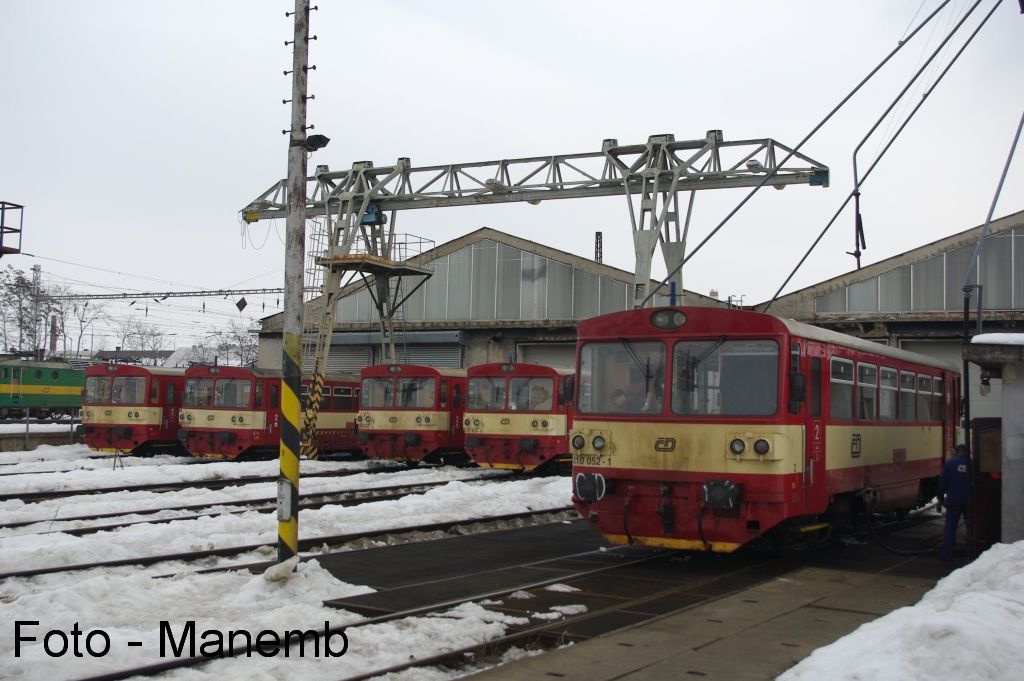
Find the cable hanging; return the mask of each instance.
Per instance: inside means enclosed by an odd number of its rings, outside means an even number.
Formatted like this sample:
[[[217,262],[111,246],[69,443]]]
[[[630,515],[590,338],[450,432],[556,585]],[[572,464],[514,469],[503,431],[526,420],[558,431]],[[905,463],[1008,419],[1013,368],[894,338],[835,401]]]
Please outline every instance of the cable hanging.
[[[773,296],[765,305],[761,312],[767,312],[785,287],[793,277],[822,239],[854,196],[859,190],[860,186],[870,175],[892,145],[923,105],[929,95],[942,80],[993,14],[1003,0],[997,0],[992,8],[957,51],[929,89],[923,94],[921,99],[897,130],[895,135],[886,145],[867,170],[862,178],[857,180],[854,187],[833,216],[822,230]],[[941,45],[937,48],[936,52],[942,48],[980,4],[981,0],[977,0],[960,21],[950,32]]]

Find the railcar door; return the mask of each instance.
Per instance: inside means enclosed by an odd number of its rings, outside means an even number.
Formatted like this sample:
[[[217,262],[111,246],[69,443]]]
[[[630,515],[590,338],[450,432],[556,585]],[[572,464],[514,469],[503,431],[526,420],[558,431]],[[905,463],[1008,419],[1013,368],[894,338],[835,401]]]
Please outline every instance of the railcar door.
[[[826,345],[810,341],[804,341],[805,346],[803,374],[807,377],[805,428],[806,443],[805,448],[804,487],[805,513],[819,513],[824,511],[828,503],[828,486],[826,466],[825,437],[825,402],[824,398],[825,372],[827,365]]]

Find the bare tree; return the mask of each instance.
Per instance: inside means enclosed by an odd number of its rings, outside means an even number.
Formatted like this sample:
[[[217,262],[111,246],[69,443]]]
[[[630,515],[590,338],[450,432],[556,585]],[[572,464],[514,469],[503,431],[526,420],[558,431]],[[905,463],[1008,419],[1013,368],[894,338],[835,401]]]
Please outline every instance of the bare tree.
[[[2,339],[3,349],[17,351],[34,350],[36,331],[34,327],[33,288],[31,279],[25,276],[24,272],[9,265],[0,272],[0,315],[3,321],[0,325],[0,331],[3,335]]]
[[[106,313],[104,304],[92,304],[87,300],[83,302],[77,301],[72,306],[72,314],[77,322],[77,336],[75,340],[75,350],[76,356],[81,350],[82,339],[86,330]],[[95,354],[97,348],[89,348]]]
[[[167,339],[163,332],[157,326],[147,324],[141,320],[136,320],[132,334],[138,346],[136,349],[145,352],[157,352],[163,350],[166,346]],[[153,359],[153,364],[157,363],[157,359]]]
[[[245,366],[256,363],[258,349],[258,335],[245,323],[233,320],[229,322],[228,328],[224,333],[240,366]]]

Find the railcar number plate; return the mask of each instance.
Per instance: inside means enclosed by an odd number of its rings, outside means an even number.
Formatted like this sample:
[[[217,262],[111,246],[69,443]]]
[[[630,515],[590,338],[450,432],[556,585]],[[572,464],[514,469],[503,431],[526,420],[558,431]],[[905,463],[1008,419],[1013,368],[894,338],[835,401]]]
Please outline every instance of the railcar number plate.
[[[588,466],[612,466],[612,461],[611,456],[579,454],[573,454],[573,465]]]

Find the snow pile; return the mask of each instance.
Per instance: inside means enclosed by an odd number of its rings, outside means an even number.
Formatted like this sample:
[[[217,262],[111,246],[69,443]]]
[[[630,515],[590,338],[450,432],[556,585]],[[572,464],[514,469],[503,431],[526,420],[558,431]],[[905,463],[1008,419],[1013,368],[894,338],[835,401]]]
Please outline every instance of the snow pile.
[[[914,606],[902,608],[860,627],[852,633],[830,645],[820,649],[779,677],[777,681],[867,681],[1019,681],[1024,667],[1024,547],[1024,542],[995,545],[970,564],[952,573],[942,580]]]

